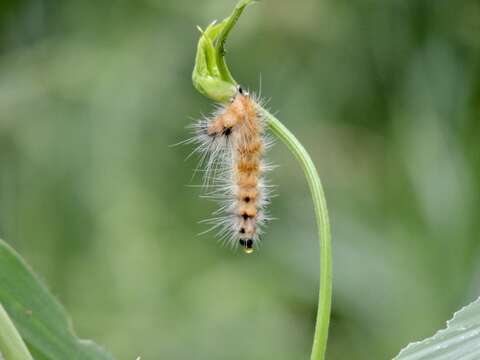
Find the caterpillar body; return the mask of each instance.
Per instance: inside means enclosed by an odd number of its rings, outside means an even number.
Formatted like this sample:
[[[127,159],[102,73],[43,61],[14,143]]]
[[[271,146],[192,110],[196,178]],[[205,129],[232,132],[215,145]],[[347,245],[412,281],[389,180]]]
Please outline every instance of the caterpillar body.
[[[213,198],[219,202],[221,206],[214,214],[214,218],[204,221],[212,226],[209,230],[216,230],[220,239],[229,243],[234,247],[239,246],[243,248],[246,253],[252,253],[259,243],[263,227],[269,218],[266,212],[266,207],[269,202],[270,188],[265,182],[264,173],[272,168],[263,159],[264,153],[271,143],[265,136],[265,121],[262,115],[257,99],[238,86],[237,92],[229,104],[219,107],[211,118],[205,118],[194,125],[195,135],[193,139],[197,145],[196,151],[201,154],[200,165],[205,164],[204,179],[205,186],[209,191],[206,196]]]

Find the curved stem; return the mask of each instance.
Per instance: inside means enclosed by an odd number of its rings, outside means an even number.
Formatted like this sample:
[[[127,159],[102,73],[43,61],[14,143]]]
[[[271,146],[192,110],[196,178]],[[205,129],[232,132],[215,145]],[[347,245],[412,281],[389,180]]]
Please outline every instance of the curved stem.
[[[4,358],[6,360],[33,360],[33,359],[26,346],[11,320],[1,304],[0,305],[0,358]]]
[[[274,116],[267,111],[263,109],[268,124],[273,133],[281,139],[297,159],[304,172],[311,192],[318,229],[320,248],[320,277],[319,294],[317,314],[314,338],[311,356],[311,360],[322,360],[325,358],[331,309],[332,287],[332,258],[330,226],[326,201],[323,189],[318,173],[312,160],[303,146],[291,132]]]

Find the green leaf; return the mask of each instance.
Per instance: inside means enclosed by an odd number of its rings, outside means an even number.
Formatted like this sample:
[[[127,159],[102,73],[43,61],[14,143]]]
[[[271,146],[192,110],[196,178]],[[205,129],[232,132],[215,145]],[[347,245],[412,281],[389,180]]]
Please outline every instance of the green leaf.
[[[28,350],[20,335],[6,312],[0,303],[0,359],[2,359],[2,356],[9,360],[33,360],[31,355]]]
[[[92,342],[78,339],[74,333],[69,319],[65,310],[52,295],[15,251],[8,245],[0,239],[0,301],[15,325],[35,360],[113,360],[112,356]]]
[[[399,353],[399,355],[392,360],[473,360],[480,359],[480,298],[474,302],[456,312],[451,320],[447,321],[447,328],[439,331],[432,337],[419,342],[411,343]]]
[[[252,0],[239,0],[231,15],[219,23],[213,22],[204,30],[199,28],[201,35],[198,42],[197,51],[194,68],[192,75],[192,80],[195,87],[200,93],[215,101],[224,102],[229,100],[236,92],[236,83],[229,70],[225,60],[225,44],[229,34],[237,22],[246,7],[254,1]]]

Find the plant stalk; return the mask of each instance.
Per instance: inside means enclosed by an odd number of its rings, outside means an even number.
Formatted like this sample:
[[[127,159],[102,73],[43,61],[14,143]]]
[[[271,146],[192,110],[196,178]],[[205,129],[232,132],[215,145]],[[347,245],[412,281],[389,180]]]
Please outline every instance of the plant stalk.
[[[25,344],[7,313],[0,303],[0,358],[4,358],[6,360],[33,360],[33,359]]]
[[[311,360],[324,360],[325,356],[327,343],[331,308],[332,288],[332,255],[330,226],[326,201],[322,185],[317,171],[311,158],[303,146],[291,132],[274,116],[264,109],[263,109],[268,125],[273,133],[282,140],[282,141],[294,155],[302,168],[306,177],[312,197],[318,230],[320,249],[320,277],[318,305],[314,337],[311,355]]]

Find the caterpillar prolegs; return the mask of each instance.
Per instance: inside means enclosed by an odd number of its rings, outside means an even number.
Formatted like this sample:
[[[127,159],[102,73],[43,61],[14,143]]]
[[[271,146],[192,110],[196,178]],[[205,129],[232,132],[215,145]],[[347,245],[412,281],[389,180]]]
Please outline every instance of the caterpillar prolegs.
[[[220,207],[214,214],[214,218],[204,221],[212,226],[210,230],[215,230],[220,239],[234,246],[241,246],[246,253],[252,253],[259,243],[263,227],[269,218],[266,212],[266,207],[269,202],[270,190],[264,179],[264,175],[271,167],[264,162],[263,155],[270,142],[266,139],[265,124],[257,99],[238,86],[236,94],[227,105],[220,106],[211,117],[201,120],[194,125],[195,133],[194,139],[197,146],[196,151],[201,154],[200,166],[204,165],[204,183],[207,190],[207,196],[216,200],[220,203]]]

